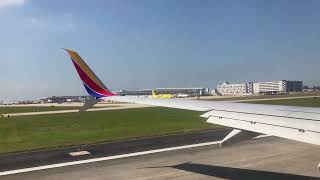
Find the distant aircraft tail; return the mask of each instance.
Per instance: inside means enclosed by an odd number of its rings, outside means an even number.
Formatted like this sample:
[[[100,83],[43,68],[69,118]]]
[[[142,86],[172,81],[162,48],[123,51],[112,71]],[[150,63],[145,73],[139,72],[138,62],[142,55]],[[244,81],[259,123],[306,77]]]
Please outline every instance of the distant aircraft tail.
[[[152,90],[152,96],[155,97],[156,95],[154,90]]]
[[[66,50],[70,57],[77,71],[79,76],[83,83],[85,87],[85,88],[90,95],[96,99],[98,99],[102,97],[114,96],[115,94],[110,91],[101,81],[89,67],[84,61],[78,54],[77,52],[67,49],[63,49]]]

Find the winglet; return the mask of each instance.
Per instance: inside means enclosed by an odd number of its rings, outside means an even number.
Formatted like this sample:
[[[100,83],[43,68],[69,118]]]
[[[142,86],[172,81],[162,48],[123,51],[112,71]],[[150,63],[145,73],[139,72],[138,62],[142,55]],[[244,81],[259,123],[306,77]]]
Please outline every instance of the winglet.
[[[101,98],[102,97],[114,96],[115,94],[110,91],[95,74],[90,68],[78,54],[78,53],[72,50],[63,48],[69,55],[77,71],[79,76],[83,83],[86,89],[89,94],[97,99]]]

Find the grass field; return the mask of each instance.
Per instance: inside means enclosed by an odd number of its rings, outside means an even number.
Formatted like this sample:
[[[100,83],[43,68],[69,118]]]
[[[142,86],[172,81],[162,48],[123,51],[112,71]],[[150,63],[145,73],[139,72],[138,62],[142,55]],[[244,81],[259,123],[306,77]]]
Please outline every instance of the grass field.
[[[51,111],[66,110],[79,109],[79,107],[71,106],[14,106],[10,107],[10,106],[8,107],[0,107],[0,114],[20,113],[29,112],[36,112]]]
[[[251,101],[243,102],[246,103],[263,104],[283,105],[292,106],[297,106],[314,107],[320,107],[320,97],[315,97],[311,98],[303,98],[287,99],[269,100]]]
[[[80,114],[71,113],[46,115],[26,116],[6,118],[0,118],[0,154],[11,152],[21,151],[35,149],[49,148],[74,145],[78,144],[93,143],[106,141],[120,140],[141,137],[154,136],[173,133],[195,131],[219,127],[212,124],[205,123],[205,119],[199,117],[201,113],[197,112],[182,110],[154,107],[155,108],[133,109],[108,111],[88,112]]]

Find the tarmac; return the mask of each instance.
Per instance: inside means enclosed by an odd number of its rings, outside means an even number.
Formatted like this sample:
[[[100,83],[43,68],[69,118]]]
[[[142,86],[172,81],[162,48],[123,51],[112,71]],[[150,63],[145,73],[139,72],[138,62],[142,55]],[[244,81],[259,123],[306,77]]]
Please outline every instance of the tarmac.
[[[152,107],[148,105],[136,104],[127,104],[123,103],[125,104],[104,104],[96,106],[97,108],[88,109],[87,111],[102,111],[111,110],[130,109],[141,108]],[[51,111],[35,112],[31,112],[15,113],[3,114],[1,115],[5,117],[24,116],[40,115],[47,114],[55,114],[72,113],[79,112],[78,108],[73,110],[63,110]],[[76,104],[73,105],[75,106],[79,106],[79,110],[80,109],[80,105]],[[73,106],[69,104],[68,104],[68,106]],[[42,106],[46,106],[48,105],[44,105]]]
[[[319,179],[320,175],[317,166],[320,160],[320,156],[318,146],[283,139],[274,137],[267,137],[265,138],[255,139],[246,141],[229,146],[221,147],[217,144],[168,151],[107,160],[68,166],[27,172],[4,176],[0,176],[0,179],[46,179],[50,180],[61,179],[115,179],[120,180],[124,179],[139,180],[162,180],[175,179],[179,180],[208,179],[305,179]],[[210,135],[205,133],[201,135],[193,134],[179,136],[178,138],[170,136],[162,137],[164,141],[152,139],[149,139],[151,149],[158,148],[163,148],[160,146],[151,146],[161,142],[168,142],[163,144],[166,146],[177,144],[183,144],[184,139],[188,139],[193,136],[193,142],[202,142],[196,139],[206,138],[203,141],[219,139],[227,133],[227,130],[220,130],[216,132],[210,132],[213,138],[206,139]],[[128,149],[141,152],[142,149],[133,149],[139,147],[139,143],[129,145],[128,148],[124,148],[119,145],[119,149]],[[87,157],[78,157],[86,160],[96,157],[89,155]],[[143,151],[148,149],[148,143],[145,142]],[[94,152],[89,147],[88,151]],[[42,161],[36,159],[33,161]],[[107,149],[99,149],[103,151]],[[25,155],[26,159],[29,156]]]

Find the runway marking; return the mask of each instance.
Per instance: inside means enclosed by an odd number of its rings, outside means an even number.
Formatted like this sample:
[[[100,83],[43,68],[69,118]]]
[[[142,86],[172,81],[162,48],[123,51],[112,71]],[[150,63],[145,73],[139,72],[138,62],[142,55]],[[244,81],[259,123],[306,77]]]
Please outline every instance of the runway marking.
[[[1,172],[0,171],[0,176],[4,176],[9,175],[22,173],[36,171],[50,169],[63,167],[77,165],[103,161],[119,159],[124,158],[139,156],[145,155],[158,153],[162,152],[166,152],[184,149],[206,146],[219,144],[221,142],[219,141],[212,141],[214,142],[201,143],[197,144],[187,145],[161,149],[145,151],[120,155],[111,156],[99,158],[90,159],[77,161],[68,162],[42,166],[27,168],[22,169],[12,170]]]
[[[77,152],[72,152],[68,153],[69,155],[73,157],[86,155],[90,155],[91,153],[87,151],[75,151]]]

